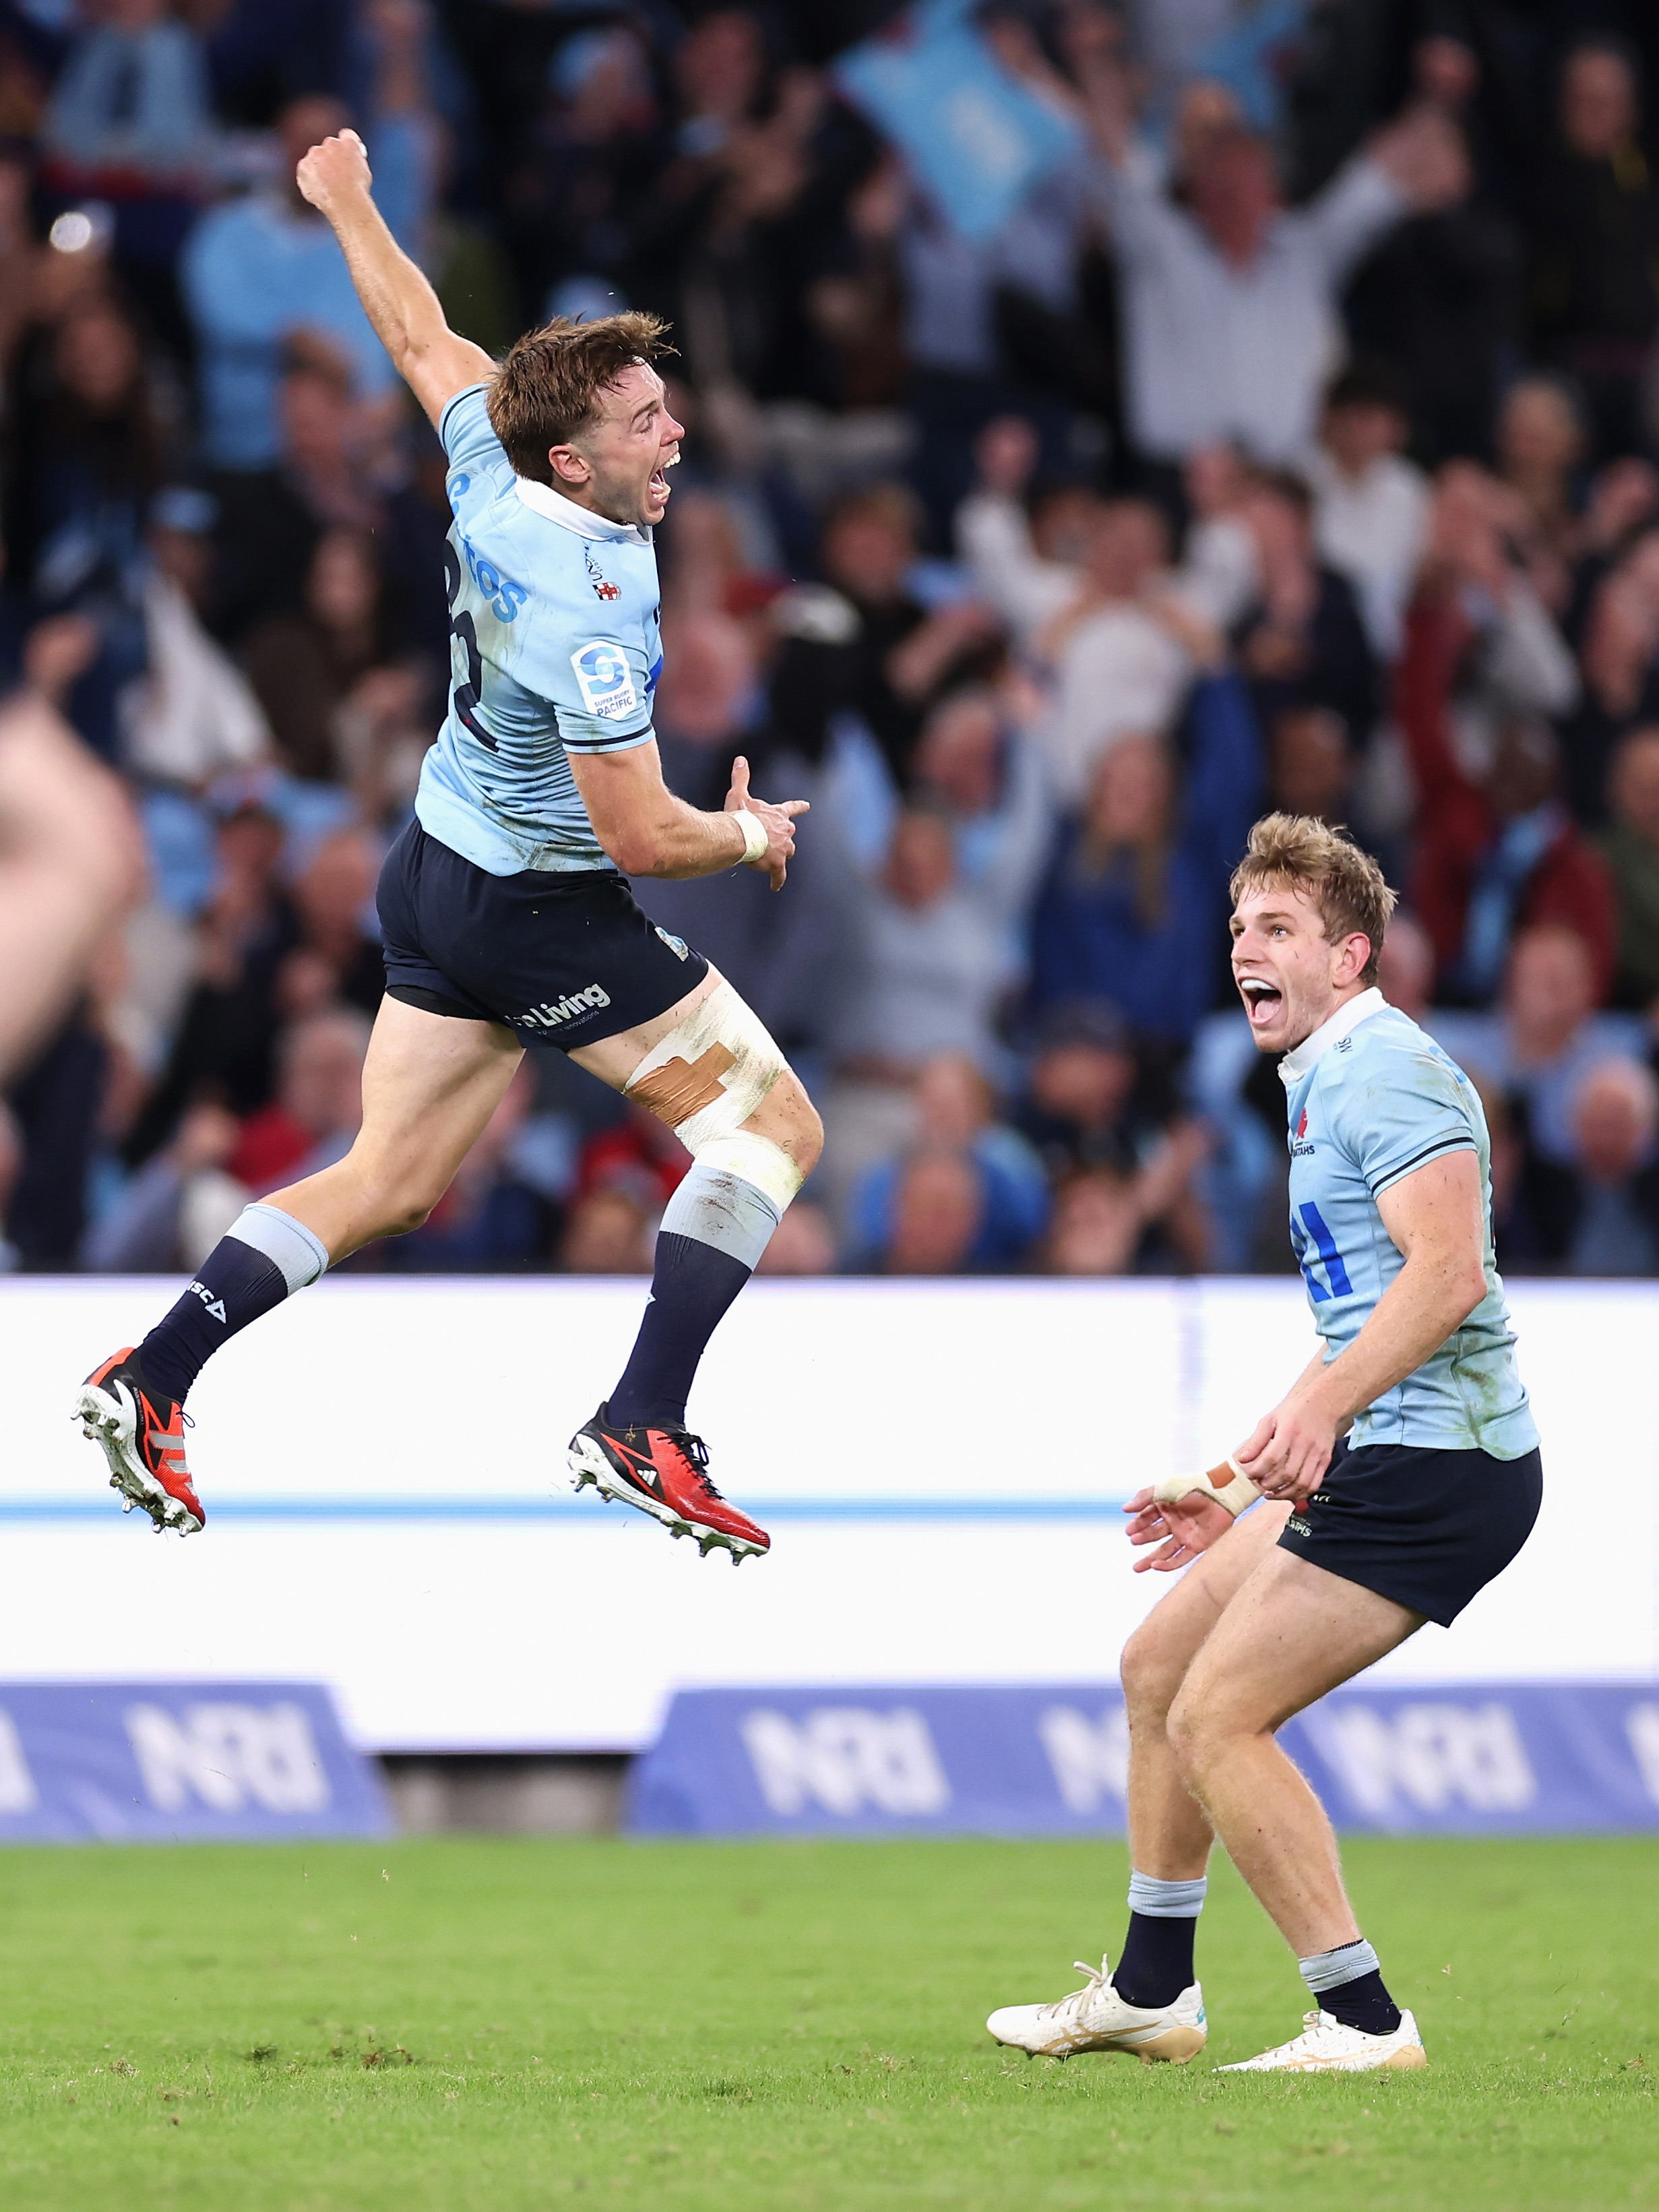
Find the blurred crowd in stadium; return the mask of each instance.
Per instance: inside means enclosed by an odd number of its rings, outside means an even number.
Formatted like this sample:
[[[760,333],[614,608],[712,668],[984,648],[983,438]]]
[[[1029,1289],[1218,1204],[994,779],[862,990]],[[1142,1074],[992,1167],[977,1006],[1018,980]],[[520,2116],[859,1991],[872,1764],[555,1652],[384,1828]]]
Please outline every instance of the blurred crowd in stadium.
[[[814,802],[784,896],[752,874],[635,887],[650,913],[706,950],[786,1045],[824,1110],[825,1162],[764,1263],[773,1272],[1133,1273],[1285,1266],[1283,1092],[1230,999],[1226,878],[1253,817],[1272,805],[1351,823],[1403,891],[1382,981],[1479,1079],[1492,1127],[1500,1263],[1516,1272],[1659,1274],[1659,133],[1644,84],[1659,67],[1659,9],[1515,0],[939,0],[902,12],[877,0],[0,0],[0,666],[12,690],[0,775],[21,954],[0,1146],[4,1265],[166,1271],[197,1262],[245,1201],[349,1146],[380,975],[372,891],[446,701],[445,463],[358,313],[331,235],[292,190],[297,155],[350,118],[368,138],[381,206],[464,332],[495,351],[543,318],[647,306],[673,319],[686,453],[661,540],[666,657],[656,721],[671,783],[716,805],[739,750],[764,794]],[[552,1052],[534,1054],[433,1222],[350,1264],[380,1269],[638,1271],[684,1154]]]

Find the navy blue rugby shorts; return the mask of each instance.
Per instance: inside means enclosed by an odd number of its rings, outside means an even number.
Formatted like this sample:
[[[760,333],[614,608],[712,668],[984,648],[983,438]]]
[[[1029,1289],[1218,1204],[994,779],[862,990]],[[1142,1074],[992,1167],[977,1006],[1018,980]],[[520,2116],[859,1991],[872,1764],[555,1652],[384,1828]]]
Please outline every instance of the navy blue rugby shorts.
[[[1448,1626],[1481,1589],[1512,1562],[1532,1531],[1542,1499],[1541,1458],[1538,1449],[1507,1462],[1481,1451],[1382,1444],[1352,1449],[1340,1443],[1319,1491],[1297,1504],[1279,1540],[1280,1546],[1332,1573]]]
[[[506,1024],[525,1044],[573,1049],[628,1030],[663,1013],[693,990],[709,971],[703,957],[650,921],[637,904],[623,876],[610,871],[491,875],[410,823],[386,858],[377,888],[389,996],[439,1015]]]

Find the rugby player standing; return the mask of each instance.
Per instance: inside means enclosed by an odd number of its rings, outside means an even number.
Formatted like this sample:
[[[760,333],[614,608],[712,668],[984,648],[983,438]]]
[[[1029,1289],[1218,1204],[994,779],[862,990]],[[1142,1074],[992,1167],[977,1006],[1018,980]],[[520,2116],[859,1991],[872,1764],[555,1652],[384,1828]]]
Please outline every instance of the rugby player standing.
[[[1206,2040],[1193,1946],[1212,1842],[1217,1838],[1292,1948],[1314,2002],[1298,2037],[1226,2071],[1360,2071],[1426,2063],[1413,2016],[1395,2005],[1347,1899],[1331,1826],[1308,1784],[1273,1739],[1284,1722],[1395,1649],[1430,1620],[1446,1626],[1522,1547],[1541,1502],[1540,1456],[1493,1256],[1487,1127],[1474,1086],[1427,1034],[1384,1000],[1374,979],[1393,896],[1374,862],[1321,822],[1276,814],[1257,823],[1232,884],[1232,969],[1260,1052],[1279,1054],[1288,1104],[1291,1233],[1322,1344],[1307,1370],[1213,1478],[1165,1481],[1129,1500],[1131,1541],[1160,1547],[1137,1568],[1192,1569],[1129,1639],[1121,1666],[1129,1727],[1130,1926],[1121,1954],[1064,2000],[994,2012],[992,2035],[1036,2054],[1122,2050],[1147,2060],[1190,2060]]]
[[[661,660],[653,526],[663,519],[680,436],[653,362],[669,350],[655,319],[635,313],[529,332],[499,364],[449,330],[431,285],[396,244],[374,206],[364,145],[348,131],[313,149],[298,166],[299,189],[334,228],[368,319],[444,441],[453,522],[446,554],[453,683],[446,721],[423,765],[413,821],[388,856],[378,889],[388,983],[364,1066],[362,1130],[345,1159],[246,1208],[173,1309],[140,1343],[105,1360],[82,1387],[76,1411],[108,1458],[112,1484],[163,1529],[204,1526],[184,1452],[184,1400],[205,1360],[228,1339],[367,1243],[423,1223],[501,1099],[527,1045],[556,1048],[675,1129],[694,1161],[663,1214],[647,1313],[623,1378],[569,1447],[575,1478],[734,1558],[765,1553],[770,1540],[708,1480],[706,1449],[685,1427],[686,1401],[700,1355],[820,1152],[821,1126],[805,1092],[761,1024],[705,960],[641,912],[622,872],[690,878],[747,864],[782,886],[803,801],[770,806],[752,797],[741,758],[722,813],[694,811],[665,787],[650,714]]]

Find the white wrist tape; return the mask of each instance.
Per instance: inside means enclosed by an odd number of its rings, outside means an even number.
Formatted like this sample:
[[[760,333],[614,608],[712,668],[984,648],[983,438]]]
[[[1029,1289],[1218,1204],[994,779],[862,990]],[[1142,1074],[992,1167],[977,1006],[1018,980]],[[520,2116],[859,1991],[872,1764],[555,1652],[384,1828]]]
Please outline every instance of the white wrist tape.
[[[737,810],[732,817],[742,829],[744,839],[744,865],[750,865],[760,860],[767,852],[769,841],[766,827],[753,812],[747,809]]]
[[[1152,1486],[1152,1500],[1158,1504],[1173,1504],[1194,1492],[1211,1497],[1235,1517],[1259,1499],[1261,1493],[1230,1453],[1223,1463],[1206,1475],[1164,1477]],[[1218,1487],[1214,1478],[1230,1471],[1233,1479]]]

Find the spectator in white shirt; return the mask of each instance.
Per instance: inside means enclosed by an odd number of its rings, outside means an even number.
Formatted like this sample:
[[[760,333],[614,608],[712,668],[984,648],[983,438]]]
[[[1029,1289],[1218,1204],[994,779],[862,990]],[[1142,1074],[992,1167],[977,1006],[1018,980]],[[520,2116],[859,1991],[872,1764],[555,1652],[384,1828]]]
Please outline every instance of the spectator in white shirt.
[[[1171,727],[1183,703],[1195,666],[1189,644],[1195,626],[1205,628],[1167,577],[1168,531],[1160,510],[1146,500],[1122,497],[1104,503],[1091,544],[1083,587],[1073,603],[1038,637],[1037,650],[1054,674],[1054,707],[1035,732],[1048,760],[1056,796],[1063,808],[1080,803],[1098,757],[1118,738],[1132,733],[1161,734]]]
[[[1220,631],[1228,632],[1258,598],[1261,582],[1260,554],[1248,517],[1253,473],[1236,446],[1219,444],[1198,447],[1188,457],[1182,474],[1190,520],[1177,580],[1182,595],[1203,619]]]
[[[1046,625],[1075,601],[1085,583],[1085,562],[1100,507],[1099,497],[1085,484],[1061,481],[1027,499],[1041,451],[1036,428],[1022,416],[1002,416],[988,423],[974,442],[976,487],[957,509],[954,529],[957,550],[980,596],[998,612],[1021,645],[1029,645]]]
[[[1146,458],[1170,464],[1205,443],[1234,439],[1262,462],[1304,460],[1316,430],[1320,391],[1340,346],[1335,300],[1342,282],[1371,244],[1410,211],[1451,203],[1468,189],[1468,164],[1460,137],[1443,117],[1423,109],[1378,136],[1314,200],[1297,210],[1284,209],[1268,145],[1243,127],[1220,127],[1200,141],[1186,177],[1187,206],[1175,204],[1158,163],[1129,133],[1127,89],[1121,74],[1103,70],[1092,88],[1091,106],[1121,282],[1127,416],[1131,442]]]
[[[1326,392],[1320,445],[1309,461],[1306,474],[1315,495],[1315,539],[1322,559],[1352,584],[1374,652],[1389,662],[1399,653],[1404,614],[1428,538],[1431,494],[1425,475],[1401,455],[1410,428],[1401,390],[1392,369],[1356,364],[1339,374]]]
[[[188,487],[174,487],[162,493],[153,504],[143,594],[148,663],[144,674],[125,688],[119,705],[125,766],[141,777],[189,789],[204,789],[221,775],[259,765],[272,754],[270,727],[246,676],[210,635],[200,621],[199,605],[208,581],[214,501]]]

